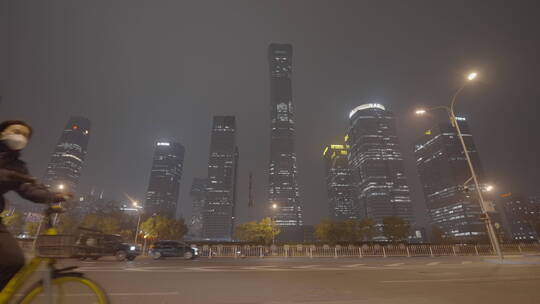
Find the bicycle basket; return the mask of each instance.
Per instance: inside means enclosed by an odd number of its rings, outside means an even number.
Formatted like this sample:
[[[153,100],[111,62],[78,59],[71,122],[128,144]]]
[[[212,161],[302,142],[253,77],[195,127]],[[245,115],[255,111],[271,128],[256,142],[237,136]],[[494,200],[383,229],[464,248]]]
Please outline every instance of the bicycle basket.
[[[37,237],[36,245],[37,251],[37,255],[41,257],[56,258],[69,258],[75,256],[75,245],[76,237],[72,235],[41,235]]]

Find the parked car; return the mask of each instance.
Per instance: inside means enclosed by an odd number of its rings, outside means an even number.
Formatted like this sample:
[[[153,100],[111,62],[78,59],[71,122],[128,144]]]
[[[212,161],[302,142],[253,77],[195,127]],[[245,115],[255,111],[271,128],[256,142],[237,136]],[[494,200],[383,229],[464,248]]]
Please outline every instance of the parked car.
[[[150,246],[149,255],[155,259],[161,259],[167,257],[182,257],[187,260],[193,259],[198,256],[198,248],[193,248],[185,243],[180,241],[166,240],[162,240],[156,242]]]
[[[131,261],[135,259],[140,254],[140,250],[138,246],[124,242],[121,236],[101,233],[101,232],[88,229],[80,229],[84,231],[79,236],[75,244],[76,247],[77,257],[83,260],[88,258],[96,260],[104,256],[115,256],[117,260],[122,261],[126,260]]]

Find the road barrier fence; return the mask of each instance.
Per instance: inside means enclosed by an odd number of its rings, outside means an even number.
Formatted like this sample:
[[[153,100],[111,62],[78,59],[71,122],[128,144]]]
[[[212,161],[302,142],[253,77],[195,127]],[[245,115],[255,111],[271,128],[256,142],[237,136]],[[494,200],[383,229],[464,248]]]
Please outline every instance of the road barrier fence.
[[[479,244],[479,245],[468,244],[440,245],[416,244],[366,244],[358,246],[352,245],[344,246],[338,245],[334,246],[326,245],[274,245],[270,246],[254,245],[209,245],[193,244],[192,247],[197,247],[200,257],[214,258],[227,257],[231,258],[256,257],[281,257],[292,258],[296,257],[319,258],[323,257],[334,258],[373,257],[402,257],[469,256],[485,256],[496,255],[490,245]],[[535,243],[533,244],[502,244],[503,253],[507,255],[524,254],[540,254],[540,244]]]

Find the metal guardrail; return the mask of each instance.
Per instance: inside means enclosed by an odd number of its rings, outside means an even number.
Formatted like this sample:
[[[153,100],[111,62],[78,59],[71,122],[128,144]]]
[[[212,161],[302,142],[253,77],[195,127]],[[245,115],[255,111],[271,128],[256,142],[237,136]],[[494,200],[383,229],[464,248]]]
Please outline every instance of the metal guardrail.
[[[299,257],[318,258],[329,257],[336,258],[359,257],[400,257],[439,256],[484,256],[495,255],[490,245],[470,245],[466,244],[448,245],[401,244],[397,245],[387,244],[383,245],[377,244],[372,245],[364,244],[366,245],[356,246],[351,245],[347,246],[333,246],[325,245],[321,246],[311,245],[285,245],[281,246],[243,245],[191,245],[198,248],[200,257],[214,258],[227,257],[231,258],[248,257],[283,257],[290,258]],[[540,254],[540,244],[503,244],[502,247],[504,254],[516,254],[533,253]]]
[[[227,257],[231,258],[248,257],[257,257],[261,258],[270,257],[281,257],[292,258],[296,257],[319,258],[376,257],[398,257],[473,256],[484,256],[495,255],[492,250],[490,245],[478,245],[460,244],[450,245],[406,244],[366,244],[359,246],[350,245],[346,246],[312,245],[285,245],[273,246],[251,245],[221,245],[191,245],[198,248],[200,257],[215,258]],[[501,244],[502,249],[504,254],[508,255],[519,254],[540,254],[540,243],[529,243],[527,244]],[[32,240],[20,240],[19,243],[25,253],[29,254],[33,253],[33,244]]]

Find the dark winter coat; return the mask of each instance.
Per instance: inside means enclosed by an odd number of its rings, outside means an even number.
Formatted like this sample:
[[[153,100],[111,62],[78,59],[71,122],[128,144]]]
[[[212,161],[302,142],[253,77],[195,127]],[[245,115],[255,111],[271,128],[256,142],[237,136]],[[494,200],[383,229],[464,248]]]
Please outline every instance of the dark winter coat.
[[[9,172],[15,172],[19,174],[28,175],[29,173],[26,165],[23,161],[19,159],[20,153],[17,151],[10,150],[4,143],[0,142],[0,213],[5,209],[5,201],[3,196],[6,192],[13,191],[17,192],[22,197],[33,202],[40,203],[53,203],[55,199],[55,195],[42,185],[38,184],[25,182],[20,179],[13,177]]]

